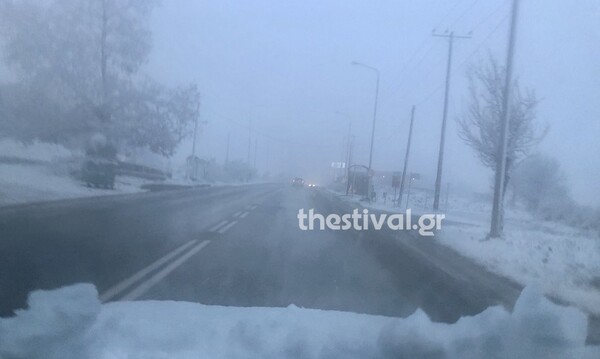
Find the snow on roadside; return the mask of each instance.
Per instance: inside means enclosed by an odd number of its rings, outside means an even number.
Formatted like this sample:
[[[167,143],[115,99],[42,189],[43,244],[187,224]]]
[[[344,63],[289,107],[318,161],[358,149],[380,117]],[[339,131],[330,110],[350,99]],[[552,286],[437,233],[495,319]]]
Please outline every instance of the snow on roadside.
[[[83,157],[82,153],[72,151],[60,145],[38,142],[26,145],[10,139],[0,139],[0,206],[7,205],[60,199],[141,192],[140,186],[147,181],[137,178],[121,176],[116,177],[115,190],[88,188],[69,173],[77,167]]]
[[[481,226],[446,226],[435,238],[441,243],[474,260],[492,271],[513,279],[523,285],[535,283],[547,294],[576,305],[590,313],[600,314],[600,288],[594,287],[593,282],[600,277],[600,239],[572,230],[565,229],[558,225],[548,228],[541,228],[532,223],[532,229],[507,225],[505,232],[505,239],[485,240],[489,229]]]
[[[0,164],[0,206],[5,205],[71,198],[140,192],[140,185],[145,181],[135,178],[118,176],[113,190],[89,188],[79,181],[66,174],[57,174],[51,166],[32,164]]]
[[[512,279],[525,286],[536,283],[546,294],[577,306],[586,311],[600,316],[600,239],[596,233],[537,219],[522,209],[508,207],[506,211],[505,239],[485,240],[489,230],[490,204],[487,198],[468,197],[451,194],[447,211],[444,197],[441,208],[446,217],[446,222],[442,224],[442,230],[435,235],[435,240],[469,258],[490,270],[501,275]],[[348,201],[368,207],[393,212],[404,211],[405,201],[400,209],[393,206],[391,199],[394,189],[381,187],[377,191],[377,202],[369,205],[359,201],[358,195],[352,198],[342,197]],[[412,188],[409,206],[414,214],[431,213],[433,195],[428,191]],[[381,193],[387,190],[388,196],[387,202],[383,203]]]
[[[298,308],[292,305],[286,308],[227,307],[168,301],[119,302],[102,304],[98,301],[96,289],[91,284],[79,284],[51,291],[34,291],[29,296],[29,309],[19,311],[15,317],[0,319],[0,358],[56,359],[183,358],[350,358],[502,358],[599,358],[600,346],[585,346],[588,319],[580,310],[554,305],[531,287],[524,290],[511,313],[500,307],[492,307],[473,317],[464,317],[454,324],[432,323],[421,310],[406,318],[395,318],[352,313]]]

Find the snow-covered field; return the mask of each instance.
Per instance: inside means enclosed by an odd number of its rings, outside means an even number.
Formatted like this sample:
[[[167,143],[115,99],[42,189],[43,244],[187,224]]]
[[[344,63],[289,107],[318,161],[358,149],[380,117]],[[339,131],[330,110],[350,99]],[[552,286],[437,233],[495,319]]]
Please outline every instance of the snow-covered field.
[[[90,284],[80,284],[51,291],[35,291],[29,295],[29,309],[18,312],[16,317],[0,319],[0,358],[58,359],[193,358],[444,358],[452,359],[487,358],[535,359],[540,358],[600,358],[600,347],[586,346],[587,318],[580,310],[554,305],[533,288],[525,288],[511,314],[501,307],[492,307],[473,317],[464,317],[454,324],[433,323],[421,310],[406,318],[394,318],[342,312],[298,308],[292,305],[286,308],[248,308],[213,306],[192,303],[165,301],[118,302],[102,304],[98,301],[96,289]]]
[[[434,240],[457,251],[494,272],[514,280],[523,285],[536,284],[548,295],[566,302],[571,303],[590,313],[600,314],[600,240],[598,232],[581,230],[561,224],[544,221],[537,219],[523,209],[508,206],[506,210],[505,239],[485,240],[488,233],[491,208],[491,201],[483,196],[450,195],[446,206],[446,199],[442,195],[441,212],[445,214],[447,222],[443,222],[442,231],[435,236]],[[414,214],[431,212],[433,197],[430,191],[412,188],[408,206]],[[391,203],[393,188],[377,188],[377,201],[368,207],[391,211],[402,211],[407,206],[405,201],[399,209]],[[365,202],[359,202],[359,197],[347,198],[347,199],[365,206]],[[388,192],[388,200],[383,204],[383,191]]]

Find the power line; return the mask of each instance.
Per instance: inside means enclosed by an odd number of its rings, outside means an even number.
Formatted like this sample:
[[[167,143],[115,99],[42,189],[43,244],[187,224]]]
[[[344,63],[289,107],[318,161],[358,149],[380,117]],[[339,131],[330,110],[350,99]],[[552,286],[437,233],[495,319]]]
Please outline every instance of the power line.
[[[493,29],[484,39],[484,40],[479,43],[473,52],[472,52],[459,64],[459,68],[465,65],[472,57],[478,53],[486,42],[500,29],[501,25],[508,20],[509,15],[505,15],[500,21]]]
[[[433,49],[434,43],[430,42],[428,47],[423,55],[419,59],[414,66],[410,66],[425,47],[428,43],[429,37],[423,38],[423,40],[417,50],[410,56],[408,61],[404,65],[397,78],[393,83],[401,83],[406,80],[407,74],[412,72],[408,70],[412,70],[422,64],[422,62],[425,58],[431,51]],[[443,23],[449,16],[463,1],[456,1],[452,7],[446,12],[433,28],[434,30],[440,27]],[[475,4],[472,4],[466,9],[468,10]],[[474,1],[478,2],[479,0]]]
[[[474,51],[473,51],[456,67],[454,71],[459,68],[461,68],[479,52],[487,41],[500,29],[501,25],[505,23],[508,19],[508,15],[505,15],[487,35],[476,47]],[[436,86],[436,87],[420,100],[415,104],[418,106],[423,104],[429,100],[434,95],[438,93],[444,86],[443,82]]]
[[[499,6],[496,7],[493,11],[489,13],[480,20],[471,30],[471,31],[475,31],[477,29],[486,22],[497,13],[504,7],[508,5],[508,1],[502,1]]]
[[[407,79],[407,75],[419,66],[434,47],[434,43],[431,43],[425,52],[413,66],[409,66],[425,46],[428,42],[424,40],[419,48],[410,58],[406,63],[400,73],[402,77],[398,76],[401,81],[398,82],[402,83]],[[482,18],[474,27],[470,29],[471,32],[477,29],[486,22],[507,4],[507,1],[504,1],[492,11]],[[473,0],[452,23],[450,27],[452,27],[465,17],[464,16],[475,6],[482,0]],[[463,1],[457,1],[454,5],[441,19],[434,28],[434,31],[442,25],[444,21]],[[404,97],[410,89],[406,89],[400,97]],[[427,73],[426,78],[430,76],[432,72],[431,71]],[[438,87],[432,94],[440,90]],[[459,67],[463,65],[464,61],[463,62]]]
[[[480,0],[474,0],[455,20],[454,22],[449,25],[449,28],[452,28],[470,11]]]

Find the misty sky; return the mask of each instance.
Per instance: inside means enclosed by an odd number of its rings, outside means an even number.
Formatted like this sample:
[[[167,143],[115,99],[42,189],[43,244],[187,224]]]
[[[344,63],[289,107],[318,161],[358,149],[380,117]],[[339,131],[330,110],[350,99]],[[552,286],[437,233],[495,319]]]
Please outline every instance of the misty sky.
[[[491,54],[504,62],[510,0],[332,1],[211,1],[177,0],[164,2],[152,15],[154,46],[146,71],[169,85],[197,82],[202,93],[202,119],[208,121],[200,138],[200,155],[224,161],[227,136],[231,136],[230,159],[247,160],[249,127],[252,121],[252,141],[258,140],[257,163],[260,171],[280,172],[323,181],[327,179],[330,162],[343,160],[348,122],[352,120],[352,133],[356,137],[355,162],[367,163],[375,83],[374,72],[350,64],[354,59],[380,69],[381,80],[374,162],[375,170],[398,170],[402,168],[411,105],[417,105],[412,154],[408,170],[424,175],[423,184],[430,185],[434,181],[441,121],[447,41],[430,36],[434,28],[441,32],[451,28],[458,34],[472,33],[472,39],[455,42],[444,178],[454,188],[489,191],[492,172],[480,164],[472,151],[457,137],[455,118],[464,112],[468,103],[465,74],[468,66],[484,61]],[[522,0],[516,58],[516,72],[522,85],[533,88],[542,100],[538,110],[540,121],[550,126],[550,131],[538,150],[558,158],[567,174],[574,198],[584,204],[600,205],[600,115],[600,2],[592,0],[563,1]],[[185,143],[178,157],[187,155],[191,147]]]

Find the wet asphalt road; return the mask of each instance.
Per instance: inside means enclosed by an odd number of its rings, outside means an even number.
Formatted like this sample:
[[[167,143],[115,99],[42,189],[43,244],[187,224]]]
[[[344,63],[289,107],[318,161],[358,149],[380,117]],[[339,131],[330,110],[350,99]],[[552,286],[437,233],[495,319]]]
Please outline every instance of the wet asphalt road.
[[[449,249],[436,244],[430,237],[420,237],[416,232],[366,231],[303,231],[298,228],[297,210],[314,208],[318,213],[350,213],[353,207],[324,189],[299,189],[281,184],[215,187],[64,201],[41,204],[0,208],[0,316],[11,315],[15,309],[26,307],[27,293],[34,289],[49,289],[79,282],[90,282],[96,284],[102,300],[182,300],[211,304],[241,306],[286,306],[292,304],[302,307],[339,310],[390,316],[407,316],[420,307],[435,321],[452,322],[464,315],[473,315],[492,305],[512,306],[520,291],[519,286],[480,267]]]

